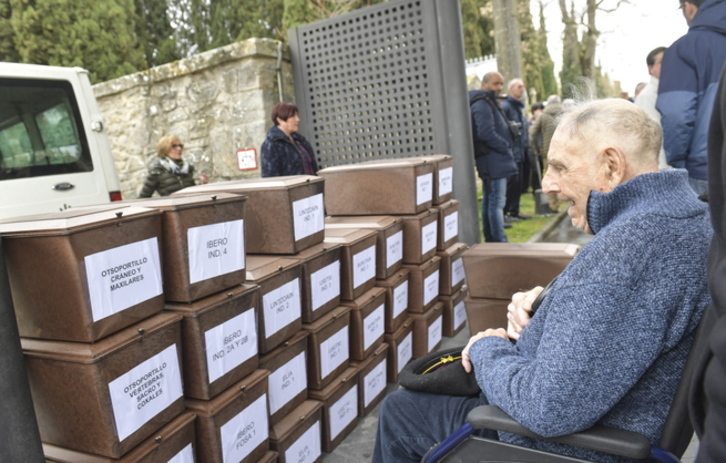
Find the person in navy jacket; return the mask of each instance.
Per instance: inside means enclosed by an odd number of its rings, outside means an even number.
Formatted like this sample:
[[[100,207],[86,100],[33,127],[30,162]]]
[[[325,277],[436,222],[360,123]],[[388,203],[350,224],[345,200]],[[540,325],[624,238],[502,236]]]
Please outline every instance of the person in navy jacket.
[[[726,62],[726,0],[679,0],[689,27],[688,33],[676,41],[665,51],[662,62],[660,82],[656,107],[661,114],[661,122],[664,134],[664,147],[668,164],[674,167],[688,169],[690,184],[699,195],[707,191],[707,133],[721,70]]]
[[[275,105],[271,112],[271,118],[274,124],[269,130],[261,148],[262,177],[270,177],[300,175],[315,175],[318,169],[313,148],[303,136],[298,133],[300,120],[297,106],[289,102],[280,102]]]

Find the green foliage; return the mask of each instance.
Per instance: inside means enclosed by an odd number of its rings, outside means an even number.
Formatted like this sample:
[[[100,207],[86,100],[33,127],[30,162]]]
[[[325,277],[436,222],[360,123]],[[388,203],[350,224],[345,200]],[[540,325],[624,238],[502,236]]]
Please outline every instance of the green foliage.
[[[482,14],[482,10],[491,9],[491,4],[490,0],[461,0],[461,10],[464,44],[465,58],[471,59],[494,54],[495,50],[493,34],[493,25],[492,14]]]
[[[90,0],[11,0],[4,5],[10,5],[10,22],[17,61],[28,63],[64,66],[78,66],[89,69],[92,81],[106,80],[134,72],[145,66],[143,50],[136,38],[134,31],[135,17],[133,0],[120,0],[101,2]],[[3,54],[12,57],[12,52]]]
[[[11,24],[11,11],[10,0],[0,0],[0,61],[15,62],[20,61],[20,57],[14,44],[14,33]]]
[[[554,72],[554,64],[551,58],[547,47],[546,32],[544,21],[543,6],[540,1],[540,30],[536,32],[531,14],[529,1],[518,0],[518,14],[521,39],[523,69],[524,71],[523,79],[527,88],[535,91],[530,96],[531,103],[545,100],[548,95],[558,92]]]
[[[177,60],[181,57],[177,50],[176,37],[167,15],[167,0],[135,0],[136,13],[135,30],[139,41],[144,51],[144,56],[147,68]]]

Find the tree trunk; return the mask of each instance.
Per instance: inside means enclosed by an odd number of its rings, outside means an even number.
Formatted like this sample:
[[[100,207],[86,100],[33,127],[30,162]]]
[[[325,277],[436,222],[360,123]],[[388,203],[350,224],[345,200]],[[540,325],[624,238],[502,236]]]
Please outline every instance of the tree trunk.
[[[498,70],[503,76],[506,81],[516,78],[521,78],[523,74],[522,66],[521,62],[520,35],[517,16],[517,0],[493,0],[494,23],[495,33],[495,44],[497,52],[497,62]]]

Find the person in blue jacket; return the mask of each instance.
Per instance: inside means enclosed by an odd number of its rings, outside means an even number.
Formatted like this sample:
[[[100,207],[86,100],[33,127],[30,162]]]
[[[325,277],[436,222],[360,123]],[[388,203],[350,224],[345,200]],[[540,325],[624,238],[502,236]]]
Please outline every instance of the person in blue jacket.
[[[261,148],[262,177],[269,177],[299,175],[315,175],[318,169],[313,148],[303,136],[298,133],[300,120],[297,106],[289,102],[279,102],[272,108],[271,117],[274,126],[270,128]]]
[[[661,122],[664,134],[664,147],[668,164],[674,167],[688,169],[690,184],[699,195],[707,191],[707,133],[721,70],[726,62],[726,0],[680,0],[680,4],[689,27],[688,33],[676,41],[665,51],[661,67],[661,74],[656,107],[661,114]]]
[[[469,91],[470,110],[475,152],[475,161],[478,174],[483,183],[482,213],[485,242],[508,242],[504,229],[504,210],[508,177],[519,173],[513,156],[513,137],[505,116],[497,101],[497,96],[503,88],[503,76],[495,71],[483,75],[481,90]]]

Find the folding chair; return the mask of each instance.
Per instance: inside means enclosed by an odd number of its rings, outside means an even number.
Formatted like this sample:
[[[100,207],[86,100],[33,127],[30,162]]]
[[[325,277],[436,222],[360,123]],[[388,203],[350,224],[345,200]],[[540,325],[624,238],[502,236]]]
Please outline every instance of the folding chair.
[[[693,437],[693,428],[688,417],[688,391],[698,355],[706,341],[706,323],[702,320],[699,326],[661,436],[659,446],[652,446],[649,439],[639,433],[597,425],[585,431],[553,438],[542,437],[525,428],[496,406],[488,405],[477,407],[468,414],[467,423],[442,442],[430,450],[422,459],[422,463],[587,463],[588,461],[501,442],[472,435],[475,429],[490,429],[589,449],[648,462],[678,463]]]

